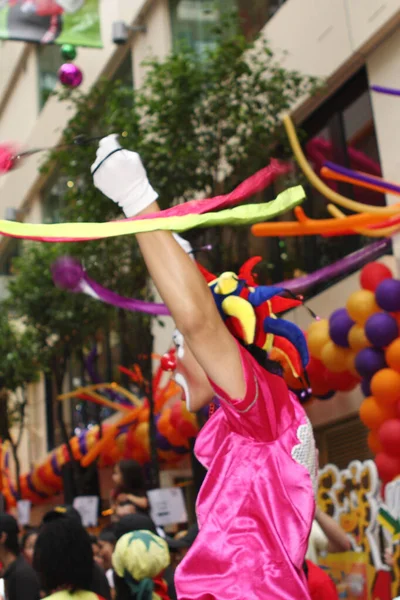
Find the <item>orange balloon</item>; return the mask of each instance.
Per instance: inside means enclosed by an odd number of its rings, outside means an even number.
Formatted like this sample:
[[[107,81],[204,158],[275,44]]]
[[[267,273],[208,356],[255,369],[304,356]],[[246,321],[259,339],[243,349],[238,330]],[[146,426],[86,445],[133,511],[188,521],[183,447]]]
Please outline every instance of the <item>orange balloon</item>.
[[[355,323],[350,330],[348,336],[348,340],[350,348],[356,352],[358,352],[363,349],[367,347],[371,346],[371,344],[368,340],[365,334],[364,327]]]
[[[367,443],[369,448],[374,454],[378,454],[378,453],[383,451],[382,445],[379,439],[378,435],[376,431],[370,431],[368,434],[367,439]]]
[[[307,334],[307,343],[309,350],[311,356],[318,359],[321,359],[322,350],[326,344],[330,341],[329,332],[329,322],[325,319],[313,322],[308,329]]]
[[[390,344],[386,350],[385,354],[385,358],[387,363],[390,368],[396,371],[400,372],[400,338],[398,338]]]
[[[360,419],[370,430],[378,430],[382,424],[386,420],[394,417],[396,413],[396,407],[387,407],[380,405],[373,396],[365,398],[360,407],[359,412]]]
[[[382,406],[394,406],[400,399],[400,373],[392,369],[386,368],[388,369],[382,369],[374,375],[371,381],[371,393]]]
[[[364,325],[370,316],[375,313],[381,311],[375,300],[375,295],[372,291],[362,289],[357,291],[350,295],[346,304],[346,307],[350,317],[359,325]]]
[[[349,356],[349,351],[345,349],[338,346],[331,341],[329,341],[323,348],[321,354],[321,359],[325,366],[328,370],[334,373],[338,373],[346,370]]]

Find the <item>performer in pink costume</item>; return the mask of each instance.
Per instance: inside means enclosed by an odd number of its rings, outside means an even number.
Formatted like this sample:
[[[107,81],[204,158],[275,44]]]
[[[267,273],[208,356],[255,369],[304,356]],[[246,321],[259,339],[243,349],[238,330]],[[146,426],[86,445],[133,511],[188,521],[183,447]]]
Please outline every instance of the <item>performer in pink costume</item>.
[[[226,298],[238,284],[233,274],[227,274],[213,287],[213,293],[183,247],[188,244],[167,232],[156,232],[136,235],[152,279],[171,313],[180,332],[177,355],[180,360],[178,382],[183,384],[191,410],[196,411],[208,404],[216,394],[222,404],[200,433],[196,445],[196,455],[209,471],[196,502],[200,530],[198,538],[176,572],[176,586],[180,600],[309,600],[309,594],[302,568],[314,513],[314,486],[316,475],[316,455],[311,426],[297,399],[291,394],[282,378],[262,366],[261,350],[253,343],[237,342],[226,326],[212,295]],[[110,136],[101,141],[92,170],[96,187],[122,207],[127,217],[158,212],[157,194],[150,185],[138,154],[120,149],[116,136]],[[234,316],[236,309],[221,303]],[[250,287],[242,292],[247,296],[255,291]],[[231,304],[242,304],[242,298],[236,297]],[[243,333],[249,328],[245,322]]]

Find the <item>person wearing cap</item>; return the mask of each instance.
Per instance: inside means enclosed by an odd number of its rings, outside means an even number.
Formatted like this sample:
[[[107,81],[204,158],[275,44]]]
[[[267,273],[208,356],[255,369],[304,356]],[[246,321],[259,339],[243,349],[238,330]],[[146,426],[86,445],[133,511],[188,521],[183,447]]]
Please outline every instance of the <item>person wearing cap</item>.
[[[5,591],[7,600],[40,600],[40,585],[38,577],[34,569],[27,562],[21,553],[18,541],[19,529],[17,522],[13,516],[4,513],[0,513],[0,562],[2,563],[4,571],[3,575],[5,584]]]
[[[304,334],[294,323],[278,318],[277,314],[297,305],[301,301],[282,297],[284,289],[257,285],[253,275],[254,259],[244,265],[238,274],[228,272],[209,278],[188,255],[188,242],[164,229],[165,222],[145,169],[138,154],[122,148],[115,133],[100,141],[92,171],[94,185],[120,207],[128,218],[139,217],[138,223],[151,216],[154,230],[135,234],[150,275],[180,334],[176,340],[177,374],[190,411],[197,412],[210,404],[216,395],[221,404],[198,435],[195,448],[196,456],[208,472],[197,499],[196,508],[199,530],[196,540],[174,574],[178,598],[194,600],[209,598],[220,600],[265,599],[310,600],[309,590],[302,568],[315,509],[314,488],[317,478],[316,453],[312,427],[296,396],[287,389],[280,365],[266,354],[276,345],[275,358],[285,356],[297,376],[304,378],[304,370],[308,363],[308,351]],[[188,203],[173,208],[181,214],[170,221],[178,229],[196,208]]]
[[[61,519],[67,519],[79,524],[79,526],[83,529],[81,517],[78,511],[72,505],[59,505],[45,514],[42,521],[42,526],[53,521]],[[109,584],[105,574],[100,565],[95,561],[93,561],[92,572],[92,580],[90,589],[106,600],[111,600],[111,592]]]

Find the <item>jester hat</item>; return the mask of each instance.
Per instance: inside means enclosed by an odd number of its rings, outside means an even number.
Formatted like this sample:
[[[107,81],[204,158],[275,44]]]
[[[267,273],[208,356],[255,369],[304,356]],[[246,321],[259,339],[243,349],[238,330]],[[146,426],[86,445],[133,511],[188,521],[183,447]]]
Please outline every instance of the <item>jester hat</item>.
[[[203,267],[198,265],[212,292],[219,312],[230,332],[246,345],[255,345],[274,356],[277,360],[290,368],[294,376],[301,378],[304,373],[309,361],[308,347],[303,333],[298,326],[277,316],[280,313],[302,305],[302,299],[294,297],[286,298],[281,296],[288,293],[283,287],[257,285],[253,273],[253,269],[263,258],[255,257],[248,260],[241,268],[238,275],[232,272],[226,272],[216,278]]]

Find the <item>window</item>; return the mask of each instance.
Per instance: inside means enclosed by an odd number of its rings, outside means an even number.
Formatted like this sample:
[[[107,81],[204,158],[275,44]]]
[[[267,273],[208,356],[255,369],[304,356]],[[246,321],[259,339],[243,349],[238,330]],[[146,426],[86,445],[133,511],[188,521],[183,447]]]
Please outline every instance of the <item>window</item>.
[[[251,38],[258,33],[270,18],[276,13],[286,0],[246,0],[171,0],[171,14],[173,38],[175,43],[185,43],[195,50],[200,54],[214,45],[214,28],[218,21],[221,14],[228,14],[236,10],[239,14],[243,30],[247,37]]]
[[[300,126],[307,136],[303,147],[308,160],[318,175],[325,161],[332,161],[342,166],[380,176],[381,171],[366,71],[362,69]],[[272,239],[266,238],[264,255],[269,257],[271,281],[279,281],[315,271],[336,261],[370,243],[370,239],[355,235],[350,236],[332,237],[313,236]],[[340,193],[363,203],[382,206],[386,203],[384,195],[358,187],[326,180],[327,184]],[[307,216],[316,219],[328,218],[326,198],[301,179],[302,175],[298,169],[298,181],[302,181],[307,194],[307,200],[302,204]],[[314,294],[336,282],[331,280],[322,286],[309,291]],[[283,219],[293,218],[286,214]]]
[[[62,59],[59,46],[55,45],[37,45],[37,56],[39,76],[39,105],[41,110],[58,83],[58,70],[65,61]]]

